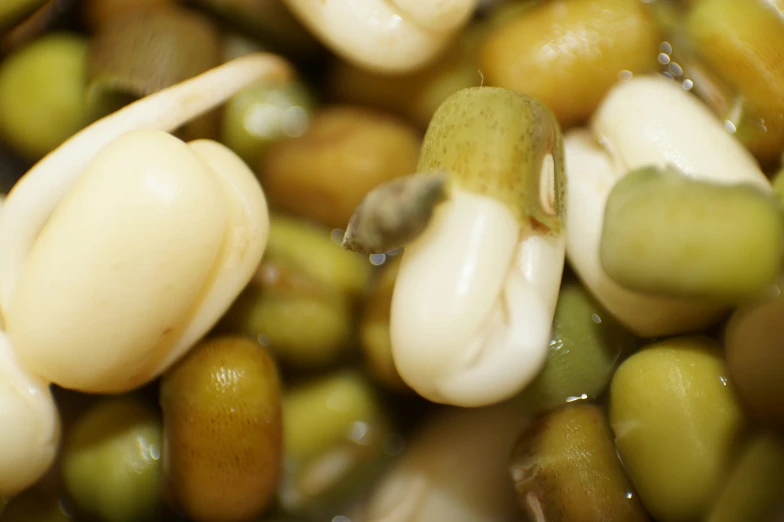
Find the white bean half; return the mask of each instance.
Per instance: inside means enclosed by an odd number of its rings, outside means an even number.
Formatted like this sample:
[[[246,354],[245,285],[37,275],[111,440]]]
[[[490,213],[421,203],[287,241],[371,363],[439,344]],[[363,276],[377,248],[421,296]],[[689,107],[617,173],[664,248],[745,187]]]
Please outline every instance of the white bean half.
[[[338,55],[359,67],[380,72],[403,73],[423,67],[443,50],[469,20],[477,5],[476,0],[284,0],[293,13],[319,38]]]
[[[618,84],[606,97],[595,114],[589,129],[578,129],[568,132],[564,139],[567,175],[567,258],[583,282],[604,306],[637,335],[644,337],[671,335],[701,328],[717,318],[722,309],[709,303],[674,299],[633,292],[620,287],[603,271],[599,259],[599,248],[605,205],[614,184],[629,171],[646,166],[675,166],[687,175],[720,183],[750,182],[770,192],[771,186],[753,157],[724,127],[705,105],[675,82],[661,76],[643,76]]]
[[[450,199],[438,208],[424,233],[405,248],[392,300],[390,330],[395,364],[403,380],[418,393],[431,401],[466,407],[480,406],[507,399],[518,392],[537,375],[546,358],[557,295],[562,273],[565,247],[563,237],[538,235],[529,230],[521,231],[519,223],[505,205],[491,197],[455,189]]]
[[[230,151],[218,143],[198,142],[188,145],[165,133],[223,101],[257,78],[286,75],[284,63],[266,54],[241,58],[129,106],[80,132],[30,170],[8,195],[0,224],[0,288],[6,329],[19,359],[32,373],[64,387],[95,393],[121,392],[133,389],[156,377],[198,340],[220,317],[252,275],[263,253],[269,226],[265,197],[250,169]]]

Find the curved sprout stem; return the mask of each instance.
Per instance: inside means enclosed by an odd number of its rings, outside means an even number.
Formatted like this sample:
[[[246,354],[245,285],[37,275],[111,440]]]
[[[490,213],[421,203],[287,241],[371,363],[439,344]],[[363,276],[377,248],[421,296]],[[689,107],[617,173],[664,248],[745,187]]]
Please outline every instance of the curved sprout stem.
[[[267,53],[258,53],[236,59],[181,83],[139,100],[83,129],[44,158],[25,174],[8,195],[0,219],[0,308],[7,307],[27,255],[39,233],[61,199],[85,167],[100,150],[119,136],[133,130],[150,129],[171,132],[190,120],[216,107],[249,85],[261,79],[283,81],[292,76],[293,70],[282,57]]]

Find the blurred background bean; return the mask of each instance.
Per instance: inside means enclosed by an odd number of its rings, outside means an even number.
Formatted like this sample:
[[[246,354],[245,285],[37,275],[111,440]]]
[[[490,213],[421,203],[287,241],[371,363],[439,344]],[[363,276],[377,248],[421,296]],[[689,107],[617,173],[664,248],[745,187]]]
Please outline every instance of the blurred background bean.
[[[90,41],[87,99],[92,118],[97,119],[111,113],[134,100],[154,93],[200,74],[218,65],[221,58],[221,40],[218,30],[210,19],[186,9],[160,2],[147,9],[127,9],[121,16],[107,18]],[[220,121],[219,111],[214,110],[188,123],[183,130],[183,139],[216,138]]]
[[[361,105],[393,113],[405,118],[422,129],[426,129],[432,116],[440,104],[453,93],[461,89],[481,85],[482,73],[478,70],[474,56],[477,43],[485,31],[484,25],[473,24],[463,31],[442,55],[431,64],[418,71],[401,75],[390,75],[371,72],[340,60],[333,61],[327,73],[326,90],[331,99],[340,103]]]
[[[28,14],[37,7],[44,3],[47,0],[4,0],[0,6],[0,30],[6,27],[10,24],[18,20],[25,15]]]
[[[659,342],[648,346],[623,362],[614,375],[610,390],[609,415],[618,453],[645,507],[657,522],[686,522],[702,519],[708,512],[726,477],[746,429],[744,416],[729,380],[727,369],[721,357],[721,347],[712,339],[699,337],[681,337]]]
[[[161,461],[162,441],[161,424],[158,412],[151,409],[134,397],[118,397],[104,400],[94,405],[80,417],[70,431],[63,452],[62,471],[67,490],[81,508],[107,522],[143,522],[154,517],[160,502],[163,482]]]
[[[36,161],[51,151],[88,123],[87,105],[84,98],[88,50],[88,38],[75,33],[58,32],[45,35],[17,51],[0,63],[0,135],[13,150],[30,161]]]
[[[263,343],[285,364],[300,368],[312,368],[329,366],[340,360],[354,345],[355,304],[368,283],[372,267],[366,257],[344,250],[332,240],[329,229],[294,218],[273,214],[270,220],[270,234],[263,260],[250,284],[227,313],[223,321],[222,329],[241,332]]]
[[[345,228],[355,208],[371,189],[383,182],[414,173],[416,169],[421,137],[411,125],[383,113],[350,106],[330,106],[317,110],[305,134],[271,145],[260,163],[259,176],[272,208],[300,215],[334,228]]]
[[[775,161],[784,149],[784,98],[781,94],[784,89],[784,17],[782,3],[775,1],[701,0],[692,4],[683,22],[684,44],[702,74],[694,77],[695,86],[701,88],[700,81],[717,83],[718,89],[705,85],[703,91],[719,116],[727,122],[726,126],[764,163]],[[685,63],[687,67],[692,64],[688,57]]]
[[[508,402],[484,408],[444,408],[424,420],[412,435],[404,451],[370,496],[366,513],[368,521],[430,522],[434,521],[467,522],[502,522],[519,519],[514,490],[508,475],[508,458],[515,439],[530,422],[530,418],[514,404]]]
[[[295,80],[281,86],[261,84],[254,85],[240,92],[227,103],[223,113],[220,140],[237,154],[251,167],[255,168],[259,165],[260,159],[269,146],[288,137],[299,137],[305,133],[316,108],[315,96],[301,80]]]
[[[781,281],[774,289],[770,298],[740,308],[733,313],[727,324],[725,333],[726,359],[731,379],[749,413],[759,422],[765,425],[784,428],[784,380],[782,374],[784,367],[784,298]]]
[[[562,126],[567,127],[581,123],[589,117],[612,86],[623,76],[654,71],[657,67],[657,49],[660,42],[659,29],[642,1],[635,0],[554,0],[540,3],[515,13],[511,11],[506,21],[490,32],[478,51],[478,64],[487,84],[519,91],[542,101],[555,113]]]
[[[279,378],[274,362],[264,349],[256,343],[239,337],[219,337],[206,340],[196,347],[176,366],[165,375],[161,383],[160,402],[163,413],[164,440],[163,445],[164,475],[170,498],[193,520],[201,522],[231,522],[248,520],[260,514],[271,504],[280,474],[282,453],[281,404]]]
[[[574,280],[567,280],[561,286],[553,323],[553,334],[547,361],[535,380],[525,389],[518,399],[527,407],[535,411],[546,411],[577,399],[597,399],[608,385],[617,365],[623,357],[629,355],[637,345],[638,339],[597,303],[584,287]]]
[[[370,483],[396,451],[396,442],[401,437],[393,432],[391,422],[370,381],[360,372],[353,370],[339,370],[330,374],[301,381],[284,391],[283,406],[284,438],[284,474],[279,491],[279,502],[284,509],[293,513],[306,513],[314,516],[338,508],[348,499],[365,493]]]
[[[745,522],[765,522],[773,520],[778,502],[784,492],[784,447],[779,436],[768,433],[762,433],[752,438],[745,447],[731,473],[726,480],[723,488],[706,521],[711,522],[731,522],[743,520]]]
[[[518,440],[512,453],[510,470],[521,507],[531,522],[641,522],[649,520],[618,458],[605,414],[600,407],[585,402],[565,406],[538,419]]]
[[[94,30],[99,28],[111,20],[130,15],[135,11],[167,5],[172,5],[180,2],[182,0],[82,0],[81,4],[83,17],[87,26]]]

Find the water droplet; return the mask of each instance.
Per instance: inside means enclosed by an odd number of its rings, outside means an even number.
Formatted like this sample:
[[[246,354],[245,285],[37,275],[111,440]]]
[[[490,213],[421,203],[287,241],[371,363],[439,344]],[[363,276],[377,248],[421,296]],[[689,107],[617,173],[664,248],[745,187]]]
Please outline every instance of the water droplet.
[[[396,456],[400,454],[404,450],[405,446],[405,439],[401,435],[397,434],[391,434],[386,436],[383,440],[382,444],[382,448],[385,453],[390,456]]]
[[[290,137],[298,137],[303,135],[307,128],[309,123],[309,117],[307,112],[302,107],[296,106],[285,110],[282,115],[282,129],[285,134]]]
[[[633,76],[632,72],[627,70],[623,70],[618,73],[618,77],[619,81],[626,81],[630,80]]]
[[[332,518],[332,522],[352,522],[348,517],[341,515],[339,515]]]
[[[629,492],[626,493],[626,498],[628,499],[632,499],[633,497],[633,493],[629,491]]]
[[[270,343],[269,339],[263,334],[258,334],[257,339],[258,343],[265,347],[269,347]]]
[[[737,130],[735,124],[729,120],[725,120],[724,123],[724,128],[729,132],[734,134]]]
[[[339,245],[342,245],[343,239],[345,232],[344,230],[338,229],[334,229],[331,233],[331,240],[335,243]]]
[[[592,314],[592,318],[593,322],[597,324],[601,324],[602,322],[601,318],[596,314]]]
[[[364,422],[360,421],[355,421],[351,426],[349,430],[349,438],[354,442],[361,445],[367,445],[370,441],[369,435],[371,430],[368,424]]]
[[[670,43],[666,41],[665,41],[660,44],[660,46],[659,50],[661,54],[670,55],[672,52],[672,47]]]
[[[588,399],[588,395],[586,394],[580,394],[582,395],[568,397],[566,400],[567,403],[570,403]]]
[[[279,107],[267,104],[260,104],[255,106],[248,112],[244,121],[244,128],[252,135],[264,139],[271,139],[279,134],[281,115],[281,111]]]
[[[385,263],[386,259],[386,254],[371,254],[369,257],[371,263],[375,266],[379,266]]]
[[[684,90],[691,90],[694,86],[694,84],[692,80],[691,79],[687,79],[683,81],[682,86]]]
[[[726,386],[728,385],[728,381],[727,377],[723,376],[720,376],[719,378],[722,384],[722,385]]]
[[[658,62],[663,65],[666,65],[670,63],[670,56],[664,53],[660,53],[658,57]]]
[[[683,74],[683,70],[681,66],[677,63],[673,62],[669,64],[669,70],[675,77],[679,77]]]

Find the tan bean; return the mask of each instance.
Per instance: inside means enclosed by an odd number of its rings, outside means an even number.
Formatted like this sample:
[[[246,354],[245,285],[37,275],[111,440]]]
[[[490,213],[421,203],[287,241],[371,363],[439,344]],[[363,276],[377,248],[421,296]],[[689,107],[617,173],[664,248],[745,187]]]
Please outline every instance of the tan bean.
[[[401,121],[381,113],[348,106],[332,106],[318,112],[304,135],[275,144],[268,151],[261,164],[259,175],[272,207],[315,220],[335,228],[345,228],[355,208],[371,189],[383,182],[414,173],[416,169],[420,143],[420,137],[415,129]]]
[[[162,379],[160,394],[164,428],[164,473],[171,496],[192,520],[203,522],[227,522],[248,520],[264,511],[272,501],[280,472],[282,451],[281,404],[278,375],[273,361],[261,346],[242,338],[222,337],[208,340],[196,347]]]
[[[657,49],[661,40],[656,25],[643,4],[637,0],[553,0],[522,10],[506,23],[489,33],[478,54],[478,64],[488,84],[519,91],[542,101],[552,109],[563,126],[578,124],[588,118],[611,87],[624,74],[651,71],[657,68]]]

